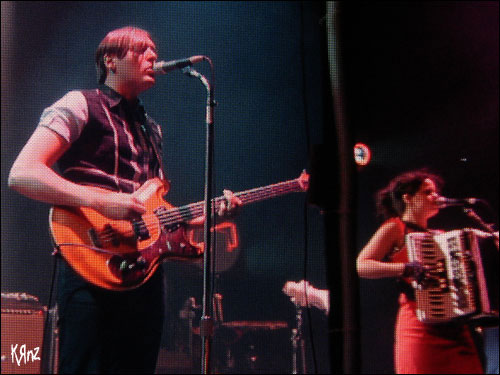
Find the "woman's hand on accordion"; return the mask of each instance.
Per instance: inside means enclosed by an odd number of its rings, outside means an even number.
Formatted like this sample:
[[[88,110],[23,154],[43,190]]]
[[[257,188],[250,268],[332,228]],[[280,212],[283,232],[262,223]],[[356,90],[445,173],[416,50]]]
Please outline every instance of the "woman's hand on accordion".
[[[421,263],[417,261],[413,261],[415,262],[410,262],[405,264],[404,270],[402,276],[403,277],[408,277],[414,279],[418,284],[422,284],[424,280],[430,276],[428,273],[429,269],[426,267]]]

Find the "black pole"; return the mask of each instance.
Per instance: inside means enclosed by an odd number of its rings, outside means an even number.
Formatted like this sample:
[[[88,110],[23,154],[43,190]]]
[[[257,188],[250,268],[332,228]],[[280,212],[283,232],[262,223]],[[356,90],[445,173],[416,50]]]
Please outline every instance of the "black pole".
[[[206,144],[205,177],[205,197],[204,246],[203,287],[202,316],[200,322],[200,334],[202,342],[201,361],[201,373],[206,374],[210,373],[210,364],[211,344],[213,333],[213,329],[211,285],[211,250],[211,237],[212,215],[211,215],[213,168],[214,138],[214,109],[215,105],[213,85],[202,75],[189,67],[182,69],[184,73],[197,78],[203,83],[207,90],[206,125]],[[209,62],[211,68],[212,82],[214,77],[212,60],[205,56],[204,59]]]
[[[200,334],[202,341],[202,349],[201,356],[202,360],[201,369],[201,374],[206,374],[210,373],[210,357],[211,341],[213,334],[213,321],[211,309],[212,305],[211,302],[211,249],[211,202],[212,190],[211,185],[212,177],[213,155],[214,131],[213,121],[209,122],[208,119],[212,117],[208,113],[213,111],[213,104],[208,104],[207,109],[206,149],[205,193],[205,215],[204,240],[205,242],[203,280],[203,302],[202,315],[200,323]]]
[[[340,266],[342,307],[341,328],[335,326],[331,328],[333,339],[331,343],[332,359],[342,357],[342,373],[359,373],[361,366],[359,353],[360,349],[358,280],[355,263],[356,258],[355,249],[355,209],[356,205],[355,194],[355,171],[353,153],[353,145],[346,115],[342,79],[342,59],[339,33],[340,29],[339,25],[340,11],[338,1],[327,1],[328,56],[330,71],[330,78],[334,109],[338,150],[339,195],[338,218],[330,217],[326,225],[332,225],[335,221],[338,237],[337,245],[340,258]],[[338,341],[340,335],[342,339],[342,355],[333,344]],[[332,372],[338,364],[332,362]],[[336,298],[331,289],[332,298]],[[331,238],[328,243],[332,244]]]

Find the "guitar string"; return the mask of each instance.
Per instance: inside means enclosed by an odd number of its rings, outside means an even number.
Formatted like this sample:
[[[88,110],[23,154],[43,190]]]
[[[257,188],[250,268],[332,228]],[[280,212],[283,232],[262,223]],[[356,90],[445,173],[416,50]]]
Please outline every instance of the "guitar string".
[[[136,226],[139,231],[142,230],[149,229],[145,219],[155,218],[155,224],[157,218],[161,226],[170,225],[177,223],[192,216],[197,217],[201,216],[205,209],[198,203],[178,208],[170,209],[163,213],[155,214],[147,214],[143,216],[143,220],[139,221],[132,221],[132,224]],[[98,233],[99,241],[107,242],[111,242],[116,239],[116,231],[112,228],[108,228]],[[293,187],[289,188],[274,189],[264,194],[258,194],[257,198],[265,199],[267,197],[271,197],[278,194],[296,191]],[[253,191],[239,196],[247,203],[251,202],[256,195]],[[220,197],[215,199],[215,208],[218,209],[220,204],[225,198]],[[127,237],[133,236],[136,232],[132,230],[129,230],[122,233]],[[157,232],[157,225],[152,225],[155,230],[150,235],[156,236]]]
[[[200,202],[177,208],[168,209],[166,212],[157,214],[144,214],[142,221],[132,221],[132,224],[136,226],[139,230],[149,229],[144,219],[154,218],[159,220],[161,226],[174,224],[179,222],[192,216],[197,217],[203,215],[204,207]],[[244,204],[250,203],[256,199],[264,199],[288,192],[300,191],[303,189],[297,190],[297,186],[283,186],[276,184],[279,186],[271,186],[263,193],[261,188],[251,190],[236,194],[237,197],[242,198]],[[105,242],[112,242],[116,236],[116,231],[111,228],[107,228],[98,233],[99,240]],[[218,209],[218,206],[226,199],[223,197],[217,197],[215,200],[215,208]],[[131,237],[136,233],[132,229],[122,233],[127,237]],[[153,232],[155,236],[157,231]],[[158,228],[155,224],[153,227]],[[298,181],[294,180],[292,183]]]
[[[189,215],[196,217],[201,216],[204,211],[204,205],[203,207],[198,203],[186,206],[176,209],[172,209],[168,211],[163,215],[158,215],[161,224],[166,225],[173,224],[177,222],[181,219],[189,217]],[[285,187],[279,190],[275,189],[272,191],[266,192],[266,194],[259,193],[257,198],[263,198],[269,197],[276,194],[276,193],[289,192],[294,190],[293,187]],[[245,192],[245,194],[241,194],[237,197],[243,198],[243,204],[250,203],[255,196],[254,192]],[[221,208],[217,206],[219,206],[225,198],[221,197],[215,199],[215,203],[216,209]]]
[[[147,220],[153,218],[159,220],[161,226],[166,226],[175,224],[191,216],[196,218],[203,215],[205,208],[202,201],[176,208],[172,208],[156,214],[147,214],[143,215],[141,220],[132,220],[132,225],[137,227],[138,231],[148,229]],[[243,204],[251,203],[257,200],[271,198],[281,194],[292,192],[298,192],[303,190],[297,179],[282,183],[275,184],[264,188],[258,188],[245,191],[240,193],[236,193],[235,196],[241,199]],[[116,236],[116,231],[112,228],[106,228],[98,233],[98,240],[104,242],[112,242]],[[221,202],[225,201],[225,196],[214,198],[215,209],[219,210]],[[122,233],[126,237],[130,237],[135,234],[135,230],[128,230]],[[153,228],[158,228],[155,224]],[[156,229],[153,234],[156,235]]]

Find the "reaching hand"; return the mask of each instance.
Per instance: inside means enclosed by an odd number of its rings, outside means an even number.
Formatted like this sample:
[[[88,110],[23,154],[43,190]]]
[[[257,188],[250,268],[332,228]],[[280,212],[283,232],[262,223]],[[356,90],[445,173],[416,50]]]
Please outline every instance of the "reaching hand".
[[[223,191],[225,199],[221,203],[219,209],[217,213],[220,217],[224,217],[226,218],[235,216],[239,208],[242,204],[242,200],[235,196],[233,192],[225,189]]]
[[[426,269],[422,263],[418,262],[414,261],[416,262],[411,262],[406,264],[404,268],[403,277],[410,277],[417,281],[418,285],[422,283],[426,277]]]
[[[287,281],[283,287],[282,291],[291,298],[292,302],[299,306],[305,307],[309,307],[308,305],[314,306],[328,314],[330,306],[329,301],[329,290],[319,289],[314,288],[310,283],[302,279],[300,282]]]

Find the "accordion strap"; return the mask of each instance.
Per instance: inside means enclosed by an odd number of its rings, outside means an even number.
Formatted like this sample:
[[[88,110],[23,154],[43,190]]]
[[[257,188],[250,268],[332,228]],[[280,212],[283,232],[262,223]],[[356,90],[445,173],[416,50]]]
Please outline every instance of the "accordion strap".
[[[422,227],[414,223],[406,221],[401,221],[404,223],[405,227],[405,234],[412,232],[408,230],[408,228],[412,230],[414,233],[414,231],[421,232],[430,232],[429,230]]]

